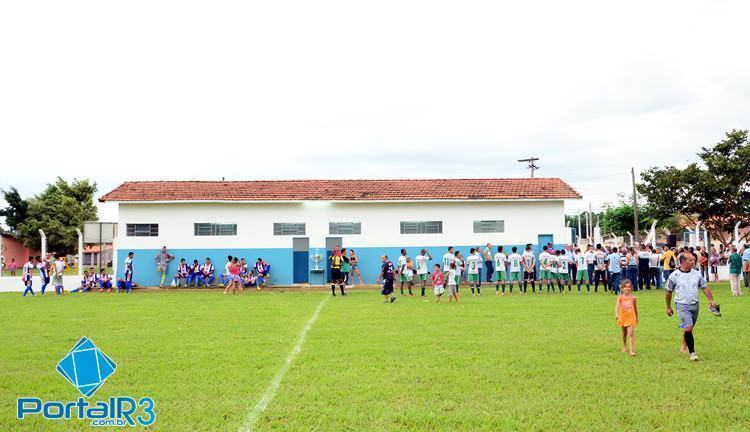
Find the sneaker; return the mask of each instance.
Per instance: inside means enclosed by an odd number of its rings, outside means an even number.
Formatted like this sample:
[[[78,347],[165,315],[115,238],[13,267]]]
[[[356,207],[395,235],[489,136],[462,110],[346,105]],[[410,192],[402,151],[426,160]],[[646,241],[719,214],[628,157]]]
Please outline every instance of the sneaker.
[[[698,361],[698,357],[696,353],[694,352],[690,354],[689,360],[692,361]]]
[[[721,316],[720,307],[719,303],[714,306],[709,306],[709,311],[716,316],[719,317]]]
[[[395,302],[396,298],[395,296],[390,298],[390,303],[391,303]]]

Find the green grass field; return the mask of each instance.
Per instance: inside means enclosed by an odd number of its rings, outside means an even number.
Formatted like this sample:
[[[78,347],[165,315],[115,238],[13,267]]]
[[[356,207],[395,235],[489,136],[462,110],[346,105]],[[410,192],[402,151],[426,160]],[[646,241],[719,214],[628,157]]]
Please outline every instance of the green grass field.
[[[663,291],[638,292],[641,321],[636,333],[638,357],[632,358],[620,352],[620,341],[613,314],[614,297],[603,293],[498,297],[487,289],[481,298],[464,295],[460,304],[434,304],[433,299],[400,298],[393,304],[384,304],[374,288],[327,299],[267,408],[260,414],[254,430],[384,431],[453,430],[581,430],[748,431],[750,422],[750,296],[731,297],[726,284],[712,284],[724,316],[718,319],[709,314],[704,300],[695,334],[699,362],[691,363],[678,351],[680,335],[676,317],[666,318]],[[151,396],[156,400],[158,416],[152,430],[239,430],[289,355],[300,332],[329,293],[321,291],[295,292],[274,289],[226,297],[219,291],[151,291],[126,294],[84,294],[23,298],[19,293],[0,294],[0,309],[3,317],[0,335],[0,430],[91,430],[84,421],[59,423],[36,416],[21,422],[15,419],[15,399],[20,396],[36,396],[46,400],[75,400],[79,393],[55,371],[55,366],[81,336],[88,336],[118,364],[118,370],[89,401],[104,400],[112,395]]]

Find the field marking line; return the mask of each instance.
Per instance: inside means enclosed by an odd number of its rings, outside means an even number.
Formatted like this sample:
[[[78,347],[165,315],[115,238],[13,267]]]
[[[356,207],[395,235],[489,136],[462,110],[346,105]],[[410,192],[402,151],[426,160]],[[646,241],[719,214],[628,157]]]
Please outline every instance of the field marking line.
[[[246,420],[240,428],[240,431],[247,432],[252,431],[261,414],[273,400],[283,378],[285,374],[301,350],[306,338],[307,333],[316,321],[323,307],[331,296],[327,294],[319,304],[311,317],[306,323],[297,337],[295,345],[278,371],[269,384],[262,396],[248,416]]]

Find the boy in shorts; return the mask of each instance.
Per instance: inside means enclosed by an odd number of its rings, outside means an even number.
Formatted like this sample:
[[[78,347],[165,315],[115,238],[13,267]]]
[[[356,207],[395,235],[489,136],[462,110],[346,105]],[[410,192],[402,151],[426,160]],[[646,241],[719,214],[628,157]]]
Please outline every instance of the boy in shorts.
[[[439,303],[442,295],[445,292],[444,283],[445,278],[443,274],[440,270],[440,265],[435,263],[434,270],[432,276],[432,280],[434,291],[436,298],[436,302]]]

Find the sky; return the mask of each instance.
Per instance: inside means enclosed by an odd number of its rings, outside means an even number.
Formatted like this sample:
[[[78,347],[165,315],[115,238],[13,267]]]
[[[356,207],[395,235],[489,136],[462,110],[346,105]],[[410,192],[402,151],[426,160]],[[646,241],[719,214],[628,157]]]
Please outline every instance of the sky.
[[[56,178],[90,178],[98,184],[100,196],[126,180],[226,180],[328,178],[421,178],[526,177],[530,173],[517,159],[539,156],[537,177],[561,177],[579,191],[585,199],[566,203],[568,212],[617,200],[617,193],[630,191],[630,167],[638,172],[652,166],[683,166],[697,160],[696,152],[721,140],[727,130],[750,128],[750,57],[748,53],[750,1],[634,1],[623,3],[592,1],[388,1],[366,2],[338,1],[109,1],[1,2],[0,12],[0,188],[16,186],[24,197],[32,196]],[[116,220],[116,206],[100,206],[100,220]]]

